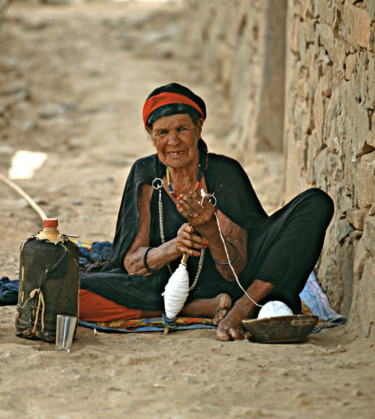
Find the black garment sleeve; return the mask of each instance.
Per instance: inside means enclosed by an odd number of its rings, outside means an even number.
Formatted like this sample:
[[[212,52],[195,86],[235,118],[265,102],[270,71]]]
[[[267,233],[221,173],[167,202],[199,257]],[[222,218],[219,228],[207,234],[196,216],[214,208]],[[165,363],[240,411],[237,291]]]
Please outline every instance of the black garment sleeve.
[[[104,266],[103,271],[107,271],[120,268],[125,274],[126,272],[123,263],[124,256],[135,238],[139,225],[139,216],[137,204],[138,198],[141,193],[143,183],[151,184],[154,178],[158,176],[158,162],[155,154],[141,159],[137,160],[132,167],[127,180],[121,202],[117,220],[116,229],[110,261]]]

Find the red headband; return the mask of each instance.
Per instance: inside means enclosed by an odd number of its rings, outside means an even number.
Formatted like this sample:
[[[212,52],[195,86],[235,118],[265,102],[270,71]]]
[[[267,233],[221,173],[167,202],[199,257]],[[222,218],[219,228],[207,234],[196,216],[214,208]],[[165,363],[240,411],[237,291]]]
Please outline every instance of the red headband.
[[[169,92],[164,92],[157,95],[150,97],[145,103],[143,109],[143,119],[145,128],[146,128],[148,120],[153,111],[162,106],[167,105],[178,103],[181,104],[185,104],[194,107],[202,116],[204,119],[204,114],[198,105],[192,100],[185,96],[181,94]]]

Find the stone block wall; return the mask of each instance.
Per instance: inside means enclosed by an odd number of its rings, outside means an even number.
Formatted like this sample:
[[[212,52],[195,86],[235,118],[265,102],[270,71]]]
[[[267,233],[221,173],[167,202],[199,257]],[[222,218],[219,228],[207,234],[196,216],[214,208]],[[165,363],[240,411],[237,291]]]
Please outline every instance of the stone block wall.
[[[239,156],[249,156],[261,149],[283,150],[285,162],[284,193],[285,201],[308,187],[316,186],[328,192],[335,202],[336,209],[318,267],[317,275],[334,308],[349,317],[352,328],[360,327],[362,335],[375,337],[375,61],[374,53],[375,35],[375,0],[214,0],[189,0],[189,25],[187,36],[195,58],[201,62],[203,76],[220,83],[232,107],[232,137],[227,140],[237,146]]]
[[[6,9],[10,3],[11,0],[0,0],[0,24],[1,26],[1,22],[3,15],[4,14]]]
[[[345,315],[351,314],[351,321],[359,320],[363,335],[375,335],[375,121],[374,113],[375,101],[375,0],[334,0],[288,0],[287,31],[287,62],[284,147],[285,165],[285,195],[290,196],[312,185],[327,191],[335,201],[336,211],[319,266],[318,276],[334,307]]]

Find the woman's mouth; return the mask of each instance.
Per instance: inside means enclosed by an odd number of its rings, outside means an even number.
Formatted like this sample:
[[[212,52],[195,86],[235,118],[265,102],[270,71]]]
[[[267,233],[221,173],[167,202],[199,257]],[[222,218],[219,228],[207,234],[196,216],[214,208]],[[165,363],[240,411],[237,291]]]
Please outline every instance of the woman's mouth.
[[[168,153],[170,156],[175,158],[180,157],[184,154],[183,153],[182,151],[175,151],[177,152],[172,152]]]

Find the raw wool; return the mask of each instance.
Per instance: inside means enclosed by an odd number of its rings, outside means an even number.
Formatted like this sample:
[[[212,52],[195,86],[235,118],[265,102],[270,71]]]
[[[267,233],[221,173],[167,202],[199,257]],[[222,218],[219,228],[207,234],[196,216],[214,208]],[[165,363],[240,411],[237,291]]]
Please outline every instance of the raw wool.
[[[261,308],[261,309],[258,316],[258,319],[274,317],[293,315],[293,313],[291,309],[284,303],[280,301],[271,301],[267,303]]]
[[[186,265],[187,258],[183,257],[183,258],[179,266],[170,278],[165,288],[164,295],[165,314],[169,320],[174,319],[183,307],[189,293],[189,279],[187,270]]]

